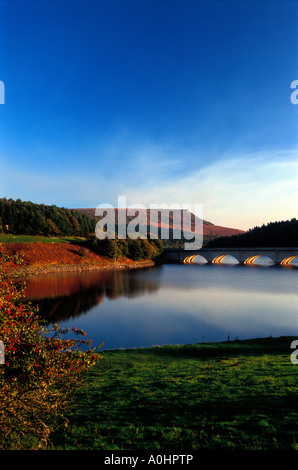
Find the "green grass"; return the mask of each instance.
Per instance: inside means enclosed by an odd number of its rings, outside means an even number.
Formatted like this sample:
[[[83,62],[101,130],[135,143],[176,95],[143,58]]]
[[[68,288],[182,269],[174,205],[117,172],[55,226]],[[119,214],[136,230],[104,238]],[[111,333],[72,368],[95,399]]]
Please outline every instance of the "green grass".
[[[297,390],[298,366],[291,363],[290,359],[292,338],[282,337],[255,340],[178,346],[170,346],[139,349],[103,351],[103,359],[91,371],[85,387],[76,394],[73,409],[68,418],[68,426],[53,437],[51,449],[106,450],[159,450],[234,449],[238,450],[249,449],[298,449],[297,425],[298,421],[298,403]]]
[[[20,243],[33,242],[56,243],[78,242],[86,240],[84,239],[86,238],[74,237],[51,237],[32,235],[22,235],[4,234],[0,234],[0,243]]]

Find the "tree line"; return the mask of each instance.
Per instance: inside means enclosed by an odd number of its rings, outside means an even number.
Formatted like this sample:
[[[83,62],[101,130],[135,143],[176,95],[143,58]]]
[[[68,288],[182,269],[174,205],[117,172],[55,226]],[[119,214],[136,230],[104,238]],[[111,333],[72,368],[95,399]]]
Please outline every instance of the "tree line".
[[[160,239],[139,239],[141,238],[133,239],[128,238],[126,239],[109,239],[99,240],[94,236],[89,236],[86,242],[86,246],[90,249],[103,256],[106,256],[115,260],[124,257],[126,257],[137,262],[142,259],[153,259],[158,257],[162,252],[164,248],[163,243]]]
[[[274,246],[291,247],[298,246],[298,221],[294,218],[290,220],[271,222],[265,225],[255,227],[242,234],[225,237],[220,237],[210,241],[205,246],[210,247],[276,247]]]
[[[7,233],[17,235],[65,236],[73,236],[84,237],[95,231],[95,220],[91,217],[75,210],[58,207],[54,205],[37,204],[29,201],[25,201],[2,198],[0,200],[0,233]]]

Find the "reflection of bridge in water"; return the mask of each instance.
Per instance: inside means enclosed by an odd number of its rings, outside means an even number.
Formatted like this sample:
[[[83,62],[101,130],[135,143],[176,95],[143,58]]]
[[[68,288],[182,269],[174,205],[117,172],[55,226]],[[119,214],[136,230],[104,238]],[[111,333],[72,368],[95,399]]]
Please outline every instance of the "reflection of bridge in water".
[[[224,264],[226,257],[229,256],[233,257],[238,264],[253,264],[261,257],[269,258],[269,260],[276,265],[281,265],[285,266],[290,264],[298,255],[298,247],[259,247],[261,248],[246,247],[248,248],[240,247],[238,248],[202,248],[198,250],[167,249],[162,253],[162,260],[174,263],[183,263],[187,264],[194,263],[197,256],[202,257],[204,262],[216,264]]]

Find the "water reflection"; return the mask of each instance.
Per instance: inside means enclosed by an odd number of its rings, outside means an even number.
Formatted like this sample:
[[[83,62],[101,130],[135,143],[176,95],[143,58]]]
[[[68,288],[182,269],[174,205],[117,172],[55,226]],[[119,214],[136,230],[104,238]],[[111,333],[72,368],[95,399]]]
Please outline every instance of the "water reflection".
[[[298,295],[297,290],[298,272],[297,268],[292,268],[229,265],[203,265],[167,265],[139,270],[127,271],[74,273],[33,277],[28,280],[27,291],[27,299],[38,303],[42,314],[51,322],[56,322],[62,326],[74,326],[87,332],[96,345],[106,341],[105,348],[134,347],[143,347],[161,344],[195,343],[203,341],[222,341],[227,339],[290,335],[298,335]]]
[[[105,298],[111,300],[115,300],[123,296],[129,298],[133,298],[148,293],[152,293],[158,289],[158,284],[152,280],[148,279],[139,279],[136,283],[136,280],[126,272],[118,271],[112,271],[108,272],[63,273],[43,275],[26,279],[27,289],[25,300],[39,306],[41,315],[52,323],[56,323],[80,316],[81,314],[89,312],[92,308],[101,304]]]

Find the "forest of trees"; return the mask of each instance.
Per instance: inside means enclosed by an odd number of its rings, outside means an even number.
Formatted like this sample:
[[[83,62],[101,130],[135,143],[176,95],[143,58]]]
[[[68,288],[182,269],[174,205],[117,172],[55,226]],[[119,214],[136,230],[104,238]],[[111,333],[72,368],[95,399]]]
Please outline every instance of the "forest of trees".
[[[25,201],[2,198],[0,200],[0,233],[7,233],[17,235],[31,235],[54,236],[75,236],[82,237],[86,236],[90,233],[94,233],[96,221],[91,217],[74,210],[62,208],[52,205],[37,204],[29,201]]]
[[[220,237],[210,241],[205,245],[208,247],[283,247],[298,247],[298,221],[294,218],[289,221],[281,221],[269,223],[260,227],[255,227],[242,234],[230,236],[231,237]]]
[[[135,261],[143,259],[153,259],[158,257],[162,252],[164,248],[163,243],[160,239],[153,239],[151,240],[138,238],[134,240],[128,238],[124,240],[114,239],[99,240],[94,236],[87,238],[86,246],[97,253],[111,258],[116,260],[122,257],[126,257]]]

